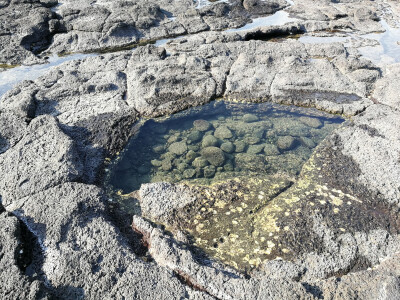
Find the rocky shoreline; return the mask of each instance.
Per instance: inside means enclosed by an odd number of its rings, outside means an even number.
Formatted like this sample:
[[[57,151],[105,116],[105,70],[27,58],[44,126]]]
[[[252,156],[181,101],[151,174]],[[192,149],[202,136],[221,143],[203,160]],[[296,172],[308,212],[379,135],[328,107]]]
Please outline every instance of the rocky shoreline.
[[[393,25],[400,21],[400,5],[394,1],[313,1],[296,1],[290,5],[284,1],[219,1],[199,7],[191,1],[97,1],[93,3],[69,0],[56,7],[57,1],[0,0],[1,35],[0,67],[44,63],[49,54],[84,52],[113,52],[71,61],[53,68],[36,80],[20,82],[0,98],[0,294],[2,299],[343,299],[400,299],[399,231],[400,179],[400,95],[397,88],[399,64],[377,65],[361,56],[355,43],[303,43],[298,35],[320,36],[355,35],[363,39],[361,44],[369,44],[362,35],[382,30],[380,18]],[[217,98],[241,102],[270,102],[309,107],[347,117],[347,121],[327,137],[316,149],[293,182],[272,196],[268,206],[263,207],[255,224],[260,227],[266,226],[280,237],[281,248],[289,251],[290,257],[281,256],[271,250],[273,257],[250,274],[244,274],[218,261],[199,255],[188,246],[182,231],[172,232],[152,222],[162,215],[164,224],[173,224],[185,217],[186,205],[195,209],[202,200],[189,186],[159,183],[143,185],[136,196],[146,214],[129,218],[108,195],[103,184],[105,168],[110,157],[117,155],[136,132],[135,123],[141,118],[164,116],[207,103]],[[241,31],[225,31],[248,24],[254,18],[270,14],[284,8],[296,22]],[[164,45],[140,44],[185,35]],[[153,207],[161,198],[167,205]]]

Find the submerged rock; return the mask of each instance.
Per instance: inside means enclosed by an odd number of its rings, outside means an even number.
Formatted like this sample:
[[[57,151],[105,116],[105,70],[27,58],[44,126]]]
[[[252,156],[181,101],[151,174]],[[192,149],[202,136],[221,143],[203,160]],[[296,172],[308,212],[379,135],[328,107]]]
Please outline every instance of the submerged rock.
[[[212,146],[217,146],[218,144],[218,139],[212,135],[208,135],[204,137],[202,141],[202,147],[204,148]]]
[[[259,120],[260,119],[256,116],[252,114],[245,114],[242,118],[243,122],[248,123],[255,122]]]
[[[285,151],[289,150],[295,145],[295,141],[297,141],[291,136],[282,136],[278,138],[277,142],[277,146],[280,150]]]
[[[222,166],[225,160],[225,156],[223,151],[219,148],[215,147],[205,147],[201,152],[202,157],[205,158],[208,162],[214,166]]]
[[[175,142],[170,145],[168,149],[170,152],[175,154],[180,155],[184,154],[187,150],[188,149],[186,143],[184,142]]]
[[[220,147],[221,149],[222,150],[227,153],[231,153],[235,151],[235,147],[233,143],[231,142],[225,142],[223,143],[222,143]]]
[[[233,137],[233,135],[230,129],[226,126],[220,126],[218,127],[217,127],[214,133],[214,135],[216,138],[223,139],[229,139]]]
[[[208,121],[204,120],[195,120],[193,123],[194,127],[199,131],[204,132],[210,129],[211,128],[211,124]]]
[[[269,156],[273,156],[281,154],[280,153],[280,152],[277,146],[272,144],[266,144],[264,148],[264,151],[265,155]]]
[[[323,124],[320,120],[316,118],[304,117],[300,117],[299,120],[306,125],[313,128],[319,128],[323,126]]]

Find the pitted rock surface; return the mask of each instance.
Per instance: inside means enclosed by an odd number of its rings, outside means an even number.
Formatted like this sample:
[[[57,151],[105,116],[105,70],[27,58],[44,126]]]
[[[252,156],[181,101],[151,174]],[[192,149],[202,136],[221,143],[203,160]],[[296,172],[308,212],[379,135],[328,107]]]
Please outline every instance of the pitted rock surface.
[[[0,0],[0,70],[21,64],[43,63],[45,54],[80,52],[118,52],[70,62],[54,68],[41,78],[20,83],[0,99],[0,295],[2,299],[98,299],[102,298],[175,299],[398,299],[400,295],[399,236],[399,100],[396,83],[398,66],[394,64],[379,68],[360,56],[356,49],[342,44],[307,44],[288,37],[304,33],[329,36],[344,31],[357,35],[383,30],[378,17],[394,26],[400,17],[400,7],[396,1],[296,1],[289,7],[285,1],[223,1],[197,8],[193,1],[68,1],[56,7],[56,1]],[[207,218],[208,211],[201,211],[200,196],[181,186],[154,184],[142,203],[149,206],[146,217],[153,218],[152,223],[139,216],[133,216],[133,231],[128,228],[132,221],[105,192],[101,182],[110,155],[117,154],[135,132],[134,124],[139,118],[166,115],[205,103],[219,97],[240,101],[267,101],[311,107],[352,117],[321,144],[296,178],[290,178],[254,215],[252,232],[272,232],[279,242],[266,239],[262,251],[273,250],[262,260],[253,259],[253,272],[245,274],[192,248],[191,242],[184,232],[194,213]],[[224,29],[239,27],[248,23],[254,15],[263,16],[283,8],[298,20],[291,24],[263,27],[244,32],[219,32]],[[178,35],[188,35],[161,47],[139,44]],[[238,236],[236,243],[249,241]],[[211,186],[206,191],[219,195]],[[259,241],[255,233],[251,241]]]

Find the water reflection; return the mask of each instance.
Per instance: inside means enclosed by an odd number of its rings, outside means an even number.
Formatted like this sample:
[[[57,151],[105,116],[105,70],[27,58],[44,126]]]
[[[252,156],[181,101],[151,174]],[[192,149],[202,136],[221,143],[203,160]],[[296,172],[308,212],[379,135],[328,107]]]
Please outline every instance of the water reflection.
[[[199,108],[194,108],[160,120],[148,120],[141,125],[139,132],[130,142],[124,151],[111,166],[111,173],[109,181],[114,190],[119,190],[123,193],[129,193],[140,188],[142,183],[166,181],[173,183],[187,181],[196,184],[210,184],[218,181],[245,176],[255,176],[269,174],[284,173],[290,176],[296,176],[304,163],[310,156],[313,150],[320,141],[344,120],[340,117],[328,115],[315,110],[286,106],[280,106],[268,103],[256,104],[247,104],[216,101]]]

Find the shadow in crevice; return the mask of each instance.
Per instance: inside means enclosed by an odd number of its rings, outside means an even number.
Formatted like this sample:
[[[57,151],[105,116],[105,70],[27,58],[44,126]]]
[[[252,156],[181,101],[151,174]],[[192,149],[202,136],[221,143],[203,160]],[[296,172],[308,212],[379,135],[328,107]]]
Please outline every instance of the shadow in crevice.
[[[278,39],[285,39],[290,37],[294,38],[298,38],[300,34],[304,34],[306,32],[305,29],[299,26],[291,26],[293,27],[285,28],[274,28],[266,30],[258,29],[260,30],[252,31],[250,32],[245,35],[244,40],[247,41],[255,40],[268,41]]]

